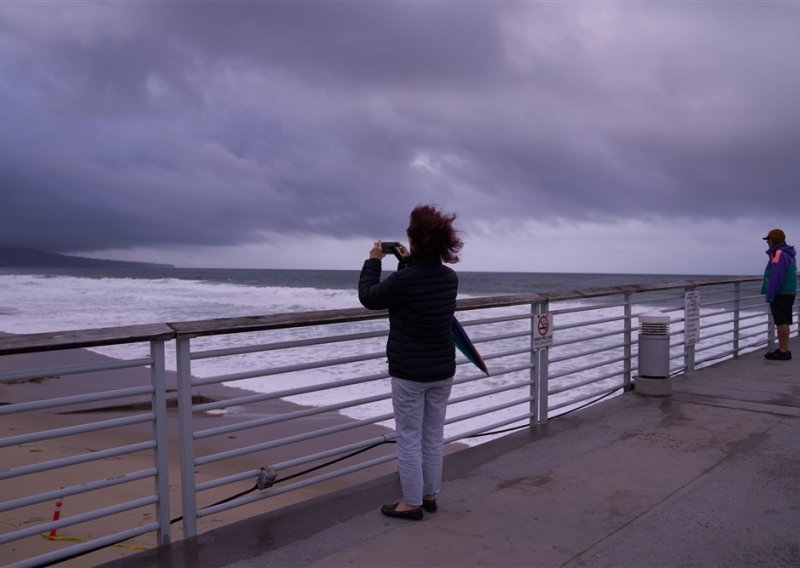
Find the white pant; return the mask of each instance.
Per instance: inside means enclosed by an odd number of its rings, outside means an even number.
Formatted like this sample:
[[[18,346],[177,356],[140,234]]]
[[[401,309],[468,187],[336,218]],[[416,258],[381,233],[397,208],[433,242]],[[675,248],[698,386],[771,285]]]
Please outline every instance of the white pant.
[[[397,441],[398,470],[404,502],[412,506],[421,506],[423,495],[438,495],[441,487],[443,452],[443,436],[447,405],[453,382],[452,378],[431,382],[414,381],[392,377],[392,398],[396,427]]]

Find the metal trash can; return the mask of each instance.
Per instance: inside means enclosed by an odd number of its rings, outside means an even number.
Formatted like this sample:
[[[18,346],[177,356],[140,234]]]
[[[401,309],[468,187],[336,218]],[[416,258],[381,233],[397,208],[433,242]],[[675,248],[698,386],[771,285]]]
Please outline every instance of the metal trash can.
[[[639,315],[640,332],[638,338],[638,374],[635,380],[635,389],[637,393],[650,396],[666,396],[671,394],[671,381],[669,375],[670,338],[669,333],[670,316],[658,311],[654,311]]]

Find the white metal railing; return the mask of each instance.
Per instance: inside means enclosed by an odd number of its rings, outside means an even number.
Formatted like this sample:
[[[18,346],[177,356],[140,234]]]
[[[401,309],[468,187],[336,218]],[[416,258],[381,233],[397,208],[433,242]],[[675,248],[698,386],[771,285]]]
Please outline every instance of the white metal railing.
[[[51,550],[32,558],[18,559],[8,552],[2,554],[4,561],[19,560],[14,566],[37,566],[59,561],[71,556],[150,533],[156,533],[158,545],[170,543],[170,523],[166,403],[164,334],[149,328],[147,334],[150,352],[149,357],[122,361],[54,368],[40,368],[0,375],[0,382],[14,389],[14,383],[33,381],[47,385],[49,381],[68,381],[75,376],[146,367],[150,370],[141,386],[115,389],[109,381],[108,390],[68,396],[56,396],[0,406],[0,416],[18,417],[47,410],[57,416],[77,416],[68,413],[89,403],[108,403],[133,397],[147,400],[151,410],[111,419],[76,419],[74,424],[43,429],[14,427],[30,431],[0,439],[0,448],[30,448],[30,452],[39,452],[36,442],[59,440],[77,449],[67,456],[30,463],[18,463],[6,453],[0,477],[3,489],[0,510],[5,525],[19,527],[0,535],[0,550],[8,550],[15,541],[43,536],[55,544]],[[153,510],[154,521],[145,523],[137,523],[122,530],[82,542],[75,537],[66,540],[81,542],[64,550],[58,530],[83,524],[101,531],[106,518],[144,508]],[[123,427],[149,424],[142,441],[103,448],[84,448],[77,442],[82,434],[108,431],[112,433]],[[122,456],[149,455],[152,465],[146,468],[107,475],[109,462],[118,462]],[[61,517],[53,505],[65,499],[88,494],[93,494],[93,508]],[[122,501],[103,497],[103,492],[112,487],[125,485],[141,495]],[[69,472],[68,478],[77,480],[71,485],[53,488],[49,474],[55,470]],[[38,523],[13,522],[19,520],[51,518],[44,511],[52,514],[52,520]],[[114,339],[127,342],[134,339],[127,334]],[[39,545],[36,550],[46,549],[46,545]],[[31,487],[40,491],[31,493]]]
[[[386,313],[354,309],[192,322],[12,337],[0,340],[0,356],[70,348],[141,342],[150,344],[150,357],[73,368],[37,369],[0,375],[0,383],[100,372],[129,367],[149,367],[149,380],[138,386],[95,392],[1,405],[0,415],[28,414],[139,396],[149,396],[151,410],[111,419],[84,417],[79,424],[20,434],[0,439],[0,447],[19,446],[84,433],[150,423],[153,435],[141,441],[34,464],[14,465],[0,472],[0,481],[47,475],[51,471],[99,461],[94,478],[59,489],[40,483],[41,492],[15,496],[7,482],[0,508],[6,519],[22,518],[27,510],[41,512],[55,500],[151,479],[153,489],[139,497],[52,521],[20,527],[0,535],[0,545],[135,509],[156,508],[153,523],[135,523],[122,532],[94,536],[85,542],[19,561],[19,566],[45,564],[147,533],[156,533],[158,545],[171,540],[170,525],[181,519],[184,539],[198,534],[199,519],[316,485],[392,461],[393,424],[384,348],[388,328]],[[631,388],[636,376],[637,316],[657,308],[671,316],[670,374],[676,374],[759,348],[774,340],[774,331],[755,278],[733,278],[657,285],[616,287],[567,293],[459,299],[457,314],[492,370],[488,378],[460,356],[446,424],[446,442],[475,443],[474,436],[543,423],[550,418]],[[167,453],[167,389],[165,383],[165,342],[174,347],[177,373],[177,444],[181,466],[180,493],[181,517],[170,519]],[[683,340],[684,296],[689,290],[700,290],[700,340],[694,345]],[[153,466],[104,477],[104,464],[117,456],[150,453]],[[538,349],[532,324],[542,313],[550,316],[554,329],[551,347]],[[246,389],[218,398],[203,397],[204,391],[223,385]]]

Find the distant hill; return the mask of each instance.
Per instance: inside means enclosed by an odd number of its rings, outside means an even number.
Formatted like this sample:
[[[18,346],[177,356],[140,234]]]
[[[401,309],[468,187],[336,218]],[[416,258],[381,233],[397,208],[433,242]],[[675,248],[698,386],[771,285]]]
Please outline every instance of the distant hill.
[[[119,261],[72,256],[46,252],[22,247],[0,247],[0,267],[57,267],[61,268],[68,267],[76,268],[85,267],[111,268],[138,267],[160,267],[165,268],[174,267],[173,265],[163,264]]]

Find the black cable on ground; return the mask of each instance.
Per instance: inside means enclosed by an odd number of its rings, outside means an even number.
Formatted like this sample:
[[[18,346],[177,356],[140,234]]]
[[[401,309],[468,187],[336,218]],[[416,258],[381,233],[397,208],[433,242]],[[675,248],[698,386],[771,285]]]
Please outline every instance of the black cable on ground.
[[[340,462],[384,444],[396,442],[392,440],[385,440],[360,449],[330,461],[276,480],[271,483],[270,486],[296,478]],[[238,498],[259,489],[259,483],[256,483],[253,487],[207,506],[206,508],[220,505]],[[179,521],[184,517],[180,516],[170,521],[170,525]]]

